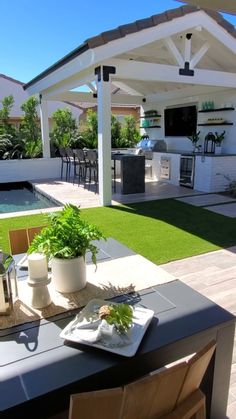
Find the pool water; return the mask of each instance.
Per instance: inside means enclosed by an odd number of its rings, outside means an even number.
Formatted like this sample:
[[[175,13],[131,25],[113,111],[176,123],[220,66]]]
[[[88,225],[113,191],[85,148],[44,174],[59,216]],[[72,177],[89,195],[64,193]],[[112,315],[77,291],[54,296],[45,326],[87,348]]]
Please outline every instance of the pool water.
[[[19,183],[14,183],[0,184],[0,213],[7,213],[24,211],[54,207],[59,206],[58,203],[44,196],[35,190],[33,188],[31,184],[27,182],[17,182]]]

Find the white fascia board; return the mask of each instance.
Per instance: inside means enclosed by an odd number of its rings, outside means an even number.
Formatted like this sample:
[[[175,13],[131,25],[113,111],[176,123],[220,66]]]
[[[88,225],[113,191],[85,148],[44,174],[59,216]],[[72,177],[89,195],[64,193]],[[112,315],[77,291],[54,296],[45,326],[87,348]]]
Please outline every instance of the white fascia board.
[[[179,71],[180,67],[168,65],[122,60],[109,60],[109,65],[116,67],[116,73],[114,79],[117,77],[123,79],[158,82],[170,82],[188,84],[197,84],[213,86],[231,87],[236,88],[236,73],[233,73],[217,71],[201,69],[194,69],[194,76],[185,76],[179,75]]]
[[[216,38],[219,42],[220,42],[225,45],[224,46],[235,54],[236,54],[236,38],[231,35],[228,31],[218,24],[217,23],[214,19],[207,15],[203,12],[201,12],[201,21],[199,24],[207,31],[212,34],[212,36]]]
[[[97,103],[97,98],[94,98],[93,94],[92,93],[80,92],[65,92],[52,96],[47,100],[51,100],[54,101],[56,100],[63,101],[80,102]],[[111,100],[112,104],[135,105],[141,105],[142,103],[142,99],[140,96],[126,95],[121,94],[113,95],[111,93]]]
[[[93,50],[90,49],[83,53],[46,76],[31,86],[29,86],[27,90],[30,95],[43,91],[57,84],[65,82],[72,77],[75,77],[76,73],[78,76],[78,81],[80,77],[85,79],[84,83],[92,81],[95,79],[95,76],[91,81],[91,78],[86,78],[86,74],[92,73],[90,67],[93,62]]]

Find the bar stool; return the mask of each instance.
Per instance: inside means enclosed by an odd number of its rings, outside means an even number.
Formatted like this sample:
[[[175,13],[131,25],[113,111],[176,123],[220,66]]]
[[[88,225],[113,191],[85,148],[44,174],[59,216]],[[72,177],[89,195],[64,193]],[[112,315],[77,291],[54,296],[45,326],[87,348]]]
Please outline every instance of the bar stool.
[[[67,178],[69,179],[66,179],[70,181],[71,167],[74,163],[74,153],[72,149],[68,147],[65,148],[65,149],[67,157],[68,163],[68,174]]]
[[[92,179],[95,183],[96,189],[97,191],[98,175],[98,158],[97,151],[93,150],[87,150],[86,153],[85,162],[86,160],[85,171],[85,179],[86,181],[87,173],[87,169],[88,171],[88,177],[89,187],[91,184]]]
[[[85,177],[86,163],[84,151],[81,149],[75,149],[74,151],[73,149],[74,159],[73,163],[74,167],[74,172],[73,185],[77,176],[78,178],[78,183],[79,185],[81,178],[83,181]]]
[[[61,160],[61,180],[63,177],[63,173],[64,165],[65,165],[66,171],[66,175],[65,177],[67,182],[68,176],[70,161],[67,155],[66,148],[61,148],[60,146],[59,151],[59,152]]]

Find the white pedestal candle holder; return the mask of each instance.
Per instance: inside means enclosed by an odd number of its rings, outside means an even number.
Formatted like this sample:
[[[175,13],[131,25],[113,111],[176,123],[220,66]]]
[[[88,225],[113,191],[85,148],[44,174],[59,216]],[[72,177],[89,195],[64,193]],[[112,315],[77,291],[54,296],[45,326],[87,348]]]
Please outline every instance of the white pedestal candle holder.
[[[31,307],[40,309],[47,306],[51,303],[51,299],[47,285],[52,281],[48,277],[48,268],[46,256],[42,254],[38,253],[33,253],[28,256],[28,267],[29,271],[28,284],[31,288]]]

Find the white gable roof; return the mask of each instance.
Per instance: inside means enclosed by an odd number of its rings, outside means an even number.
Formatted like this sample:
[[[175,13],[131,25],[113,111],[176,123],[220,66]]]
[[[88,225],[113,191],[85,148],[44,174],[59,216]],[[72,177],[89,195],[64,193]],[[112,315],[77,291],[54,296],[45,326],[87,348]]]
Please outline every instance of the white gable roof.
[[[116,93],[112,95],[112,103],[120,103],[141,104],[143,100],[163,100],[174,95],[185,96],[194,91],[199,92],[204,89],[210,91],[236,88],[236,32],[233,26],[223,18],[220,14],[188,6],[184,6],[131,24],[125,25],[92,38],[27,84],[25,88],[31,93],[41,92],[45,99],[56,99],[76,101],[95,101],[92,94],[81,94],[70,90],[96,79],[94,71],[97,66],[103,65],[115,67],[115,74],[112,74],[112,83],[121,89]],[[193,74],[186,74],[186,62]],[[190,35],[190,42],[186,41]]]

